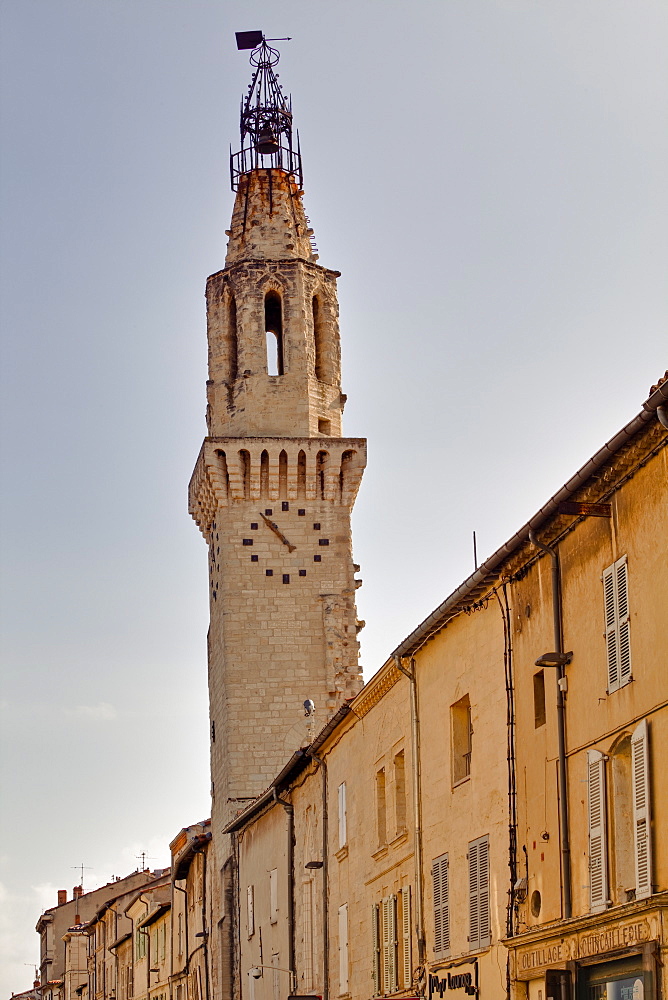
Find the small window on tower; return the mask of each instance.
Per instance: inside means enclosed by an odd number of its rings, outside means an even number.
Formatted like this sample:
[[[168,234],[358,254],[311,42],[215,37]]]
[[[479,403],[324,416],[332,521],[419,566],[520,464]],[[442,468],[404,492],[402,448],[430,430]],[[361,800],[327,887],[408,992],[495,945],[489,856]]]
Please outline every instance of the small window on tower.
[[[269,375],[284,375],[283,342],[282,305],[280,295],[274,291],[270,291],[265,297],[265,325],[267,348],[267,371]]]

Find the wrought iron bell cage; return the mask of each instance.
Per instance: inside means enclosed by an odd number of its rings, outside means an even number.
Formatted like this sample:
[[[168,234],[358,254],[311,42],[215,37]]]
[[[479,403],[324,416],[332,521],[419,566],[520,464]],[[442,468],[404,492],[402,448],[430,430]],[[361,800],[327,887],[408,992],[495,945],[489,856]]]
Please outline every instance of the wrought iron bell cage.
[[[250,63],[255,69],[246,95],[241,104],[240,121],[241,149],[236,153],[230,152],[230,172],[232,189],[236,191],[239,186],[240,178],[255,169],[280,169],[293,176],[300,189],[303,182],[302,163],[297,129],[293,132],[293,121],[291,99],[286,100],[274,69],[280,58],[280,53],[269,45],[262,35],[262,40],[250,53]]]

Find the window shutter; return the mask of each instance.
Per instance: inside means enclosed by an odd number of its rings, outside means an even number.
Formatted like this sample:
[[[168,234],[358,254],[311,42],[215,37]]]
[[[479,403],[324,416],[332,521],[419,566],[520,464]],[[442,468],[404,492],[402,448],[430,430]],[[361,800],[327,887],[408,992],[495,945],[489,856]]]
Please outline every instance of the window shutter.
[[[588,810],[590,889],[590,908],[592,912],[603,910],[607,906],[608,900],[607,867],[606,791],[605,782],[605,759],[599,751],[591,750],[588,753]]]
[[[386,995],[396,989],[397,979],[396,944],[396,897],[389,896],[381,900],[381,937],[382,977],[382,994]]]
[[[432,861],[433,902],[434,908],[434,951],[437,955],[450,951],[449,918],[449,859],[447,853]]]
[[[304,988],[307,992],[313,989],[313,880],[307,880],[303,885],[303,970]]]
[[[630,621],[628,599],[628,570],[626,557],[616,563],[616,579],[617,601],[620,685],[626,684],[631,676],[630,635]]]
[[[489,837],[479,839],[478,846],[478,869],[480,940],[479,947],[489,947],[491,940],[490,913],[489,880]]]
[[[486,836],[469,843],[469,950],[488,947],[491,942],[490,911],[489,900],[489,838]]]
[[[372,906],[372,917],[373,949],[372,966],[373,996],[381,996],[381,958],[380,935],[380,907],[376,904]]]
[[[345,782],[338,785],[338,808],[339,830],[339,842],[338,844],[339,850],[347,844],[347,815],[346,792],[346,786]]]
[[[278,918],[278,869],[274,869],[269,872],[270,890],[270,916],[271,922],[276,922]]]
[[[626,555],[604,570],[603,577],[605,626],[605,633],[608,667],[608,691],[612,693],[631,679],[630,624],[628,593],[628,568]]]
[[[349,993],[348,952],[348,908],[346,903],[339,907],[338,916],[339,960],[339,995]]]
[[[617,638],[614,575],[614,566],[610,566],[603,574],[605,625],[605,632],[608,666],[608,691],[612,692],[619,687],[619,668],[617,650]]]
[[[634,731],[631,738],[634,823],[634,842],[636,881],[636,898],[640,899],[652,895],[652,864],[650,798],[649,773],[648,732],[647,720],[643,720]]]
[[[247,932],[249,938],[254,934],[255,929],[254,920],[254,888],[252,884],[247,887]]]
[[[478,842],[475,841],[469,844],[469,949],[471,950],[479,948],[480,934],[480,921],[479,904],[478,881]]]
[[[400,890],[401,914],[401,940],[400,963],[402,980],[401,985],[404,989],[409,989],[412,983],[411,938],[411,916],[410,887],[406,887]]]

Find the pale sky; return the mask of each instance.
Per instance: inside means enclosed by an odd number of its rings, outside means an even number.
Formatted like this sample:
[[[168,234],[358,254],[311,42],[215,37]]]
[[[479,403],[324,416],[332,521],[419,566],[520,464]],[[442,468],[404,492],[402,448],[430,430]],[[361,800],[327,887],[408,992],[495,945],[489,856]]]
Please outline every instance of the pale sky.
[[[369,460],[354,516],[354,546],[365,584],[358,596],[365,676],[472,571],[472,530],[483,560],[530,517],[590,455],[636,413],[667,364],[667,72],[668,8],[663,0],[336,0],[0,0],[2,22],[3,660],[2,974],[1,995],[28,988],[39,955],[34,923],[60,887],[71,890],[83,861],[87,890],[134,869],[143,849],[154,867],[168,864],[168,844],[181,827],[209,815],[206,669],[207,591],[206,546],[187,513],[186,488],[205,430],[205,278],[222,267],[232,202],[228,176],[228,146],[237,147],[239,100],[251,76],[246,54],[235,51],[235,29],[293,38],[281,45],[280,80],[292,95],[304,160],[306,203],[324,265],[339,270],[344,391],[348,394],[344,434],[368,437]]]

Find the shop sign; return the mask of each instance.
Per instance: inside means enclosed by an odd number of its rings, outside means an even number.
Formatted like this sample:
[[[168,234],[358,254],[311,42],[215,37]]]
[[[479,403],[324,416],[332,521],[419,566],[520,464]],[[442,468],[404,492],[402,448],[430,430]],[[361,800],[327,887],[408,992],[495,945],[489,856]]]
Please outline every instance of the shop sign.
[[[445,995],[455,991],[460,991],[457,995],[461,998],[466,995],[478,997],[478,969],[477,962],[473,962],[436,970],[428,974],[428,993],[430,1000],[436,997],[442,1000]]]
[[[559,966],[568,961],[575,961],[638,946],[656,936],[648,919],[634,921],[598,927],[554,941],[536,944],[528,948],[517,948],[516,953],[516,974],[518,979],[532,979],[534,973],[550,967]]]

